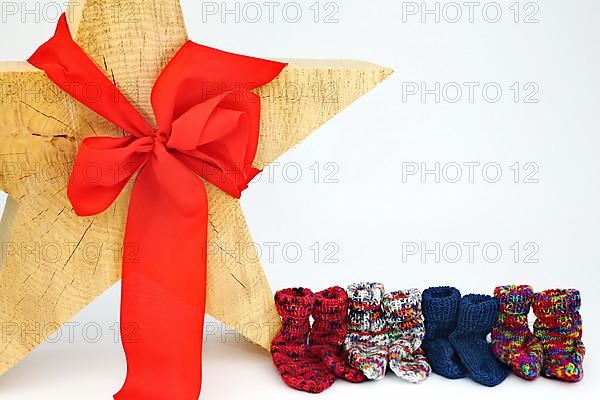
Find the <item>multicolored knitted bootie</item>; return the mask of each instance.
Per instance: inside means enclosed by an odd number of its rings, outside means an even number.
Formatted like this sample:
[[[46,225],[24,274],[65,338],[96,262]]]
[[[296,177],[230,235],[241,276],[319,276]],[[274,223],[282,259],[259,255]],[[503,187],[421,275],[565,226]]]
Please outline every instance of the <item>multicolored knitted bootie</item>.
[[[449,341],[450,334],[455,330],[457,322],[459,305],[461,299],[461,295],[458,289],[450,287],[432,287],[424,291],[422,297],[423,312],[425,320],[425,335],[422,346],[426,356],[434,372],[447,378],[452,379],[465,378],[466,372],[456,352]]]
[[[271,351],[274,363],[286,384],[291,387],[300,390],[313,393],[319,393],[330,387],[335,382],[335,376],[324,364],[319,358],[309,351],[309,347],[307,342],[310,329],[310,317],[314,303],[314,295],[309,289],[299,288],[281,290],[275,294],[276,307],[282,318],[282,325],[281,329],[272,342]]]
[[[470,378],[483,385],[493,387],[504,381],[508,375],[507,371],[501,363],[494,357],[491,344],[486,339],[498,317],[498,302],[492,296],[472,294],[463,297],[459,305],[459,316],[456,330],[450,335],[449,340],[467,371]]]
[[[350,365],[361,370],[368,379],[375,380],[383,378],[386,372],[388,355],[388,336],[386,330],[386,323],[382,314],[381,304],[385,288],[379,283],[357,283],[349,286],[347,290],[349,298],[349,305],[348,334],[345,341],[345,348],[349,355]]]
[[[350,382],[357,383],[365,381],[366,378],[359,369],[351,367],[348,360],[348,354],[344,351],[343,346],[347,333],[348,309],[348,297],[344,289],[338,286],[316,293],[313,314],[314,321],[310,335],[309,340],[311,351],[321,358],[325,364],[336,376],[344,379]]]
[[[533,306],[537,319],[534,325],[534,334],[542,343],[545,355],[542,374],[547,377],[572,382],[580,381],[584,377],[583,366],[583,361],[585,354],[585,347],[581,340],[582,336],[582,321],[579,311],[581,303],[580,292],[574,289],[564,290],[555,289],[535,294]]]
[[[520,377],[528,380],[532,380],[538,377],[541,371],[543,360],[543,348],[540,342],[529,329],[528,317],[534,297],[533,290],[530,286],[518,286],[511,285],[497,287],[494,292],[494,297],[499,301],[499,315],[491,334],[493,352],[498,359],[512,368],[513,372]]]
[[[404,291],[397,291],[385,295],[382,305],[389,333],[389,364],[392,371],[401,378],[412,383],[418,383],[426,379],[431,374],[431,368],[422,349],[420,348],[425,334],[424,320],[421,308],[421,293],[416,289],[411,289]]]

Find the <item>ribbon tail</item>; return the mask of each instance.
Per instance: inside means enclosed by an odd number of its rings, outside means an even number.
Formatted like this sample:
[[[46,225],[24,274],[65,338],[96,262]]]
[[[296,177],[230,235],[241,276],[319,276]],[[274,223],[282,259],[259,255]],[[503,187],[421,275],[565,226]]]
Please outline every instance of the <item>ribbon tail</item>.
[[[204,316],[206,301],[206,269],[208,209],[207,195],[203,186],[200,191],[203,195],[197,198],[199,212],[183,215],[158,183],[156,166],[148,162],[139,175],[131,196],[124,242],[121,311],[121,334],[127,361],[127,376],[123,388],[113,397],[117,400],[197,400],[200,394]]]

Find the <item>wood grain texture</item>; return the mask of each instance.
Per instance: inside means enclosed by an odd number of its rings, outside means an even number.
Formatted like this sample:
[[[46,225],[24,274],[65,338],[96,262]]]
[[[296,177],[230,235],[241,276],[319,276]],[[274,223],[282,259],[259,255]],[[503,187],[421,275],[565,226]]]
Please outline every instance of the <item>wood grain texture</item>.
[[[12,367],[59,327],[120,279],[121,253],[134,255],[135,249],[123,248],[122,243],[130,186],[125,190],[112,207],[100,215],[83,219],[75,215],[65,194],[69,175],[81,138],[93,135],[120,136],[124,133],[65,95],[48,80],[43,73],[23,62],[0,64],[0,188],[9,194],[10,198],[1,221],[2,261],[0,272],[0,322],[4,334],[0,343],[0,374]],[[75,39],[107,77],[112,80],[149,121],[154,121],[150,104],[150,92],[156,77],[187,37],[178,0],[81,0],[68,7],[69,26]],[[390,70],[366,62],[319,60],[284,60],[290,64],[276,80],[258,91],[262,101],[260,144],[254,165],[263,168],[390,75]],[[238,200],[207,184],[209,196],[209,230],[207,312],[267,350],[279,324],[270,288],[257,255]]]

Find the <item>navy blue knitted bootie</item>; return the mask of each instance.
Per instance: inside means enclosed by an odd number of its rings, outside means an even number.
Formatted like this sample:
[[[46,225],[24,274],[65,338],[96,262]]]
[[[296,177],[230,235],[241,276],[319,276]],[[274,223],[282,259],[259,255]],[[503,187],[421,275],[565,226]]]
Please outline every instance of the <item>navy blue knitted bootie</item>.
[[[476,295],[472,294],[463,297],[460,303],[458,321],[456,330],[451,334],[449,339],[468,372],[468,376],[475,381],[483,385],[492,387],[498,385],[506,379],[508,372],[502,364],[494,357],[491,344],[487,340],[487,336],[496,322],[498,315],[498,300],[488,295]]]
[[[422,307],[425,320],[425,325],[426,333],[422,344],[422,348],[425,352],[427,358],[434,372],[447,378],[454,379],[464,378],[466,375],[466,371],[462,365],[460,360],[449,340],[450,334],[455,330],[458,316],[459,303],[461,299],[461,295],[458,289],[449,287],[434,287],[425,290],[422,295]]]

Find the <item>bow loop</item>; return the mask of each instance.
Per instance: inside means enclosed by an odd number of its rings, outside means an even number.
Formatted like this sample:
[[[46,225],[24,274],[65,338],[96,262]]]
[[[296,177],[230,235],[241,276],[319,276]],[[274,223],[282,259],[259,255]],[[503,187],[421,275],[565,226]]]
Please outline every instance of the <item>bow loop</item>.
[[[76,161],[73,166],[67,192],[69,198],[77,215],[88,216],[97,214],[105,210],[112,204],[134,173],[146,163],[154,145],[151,137],[138,138],[130,136],[123,138],[101,137],[90,137],[83,140],[79,148]]]
[[[278,62],[240,55],[227,52],[201,45],[188,41],[176,54],[159,76],[152,90],[151,100],[157,122],[158,128],[162,130],[169,130],[175,120],[191,108],[212,98],[231,91],[243,91],[248,92],[264,85],[276,78],[287,64]]]
[[[256,174],[251,165],[256,149],[257,134],[253,134],[251,123],[253,119],[252,114],[259,110],[256,97],[252,93],[239,90],[234,90],[211,98],[193,107],[174,121],[170,138],[167,144],[167,148],[179,151],[175,155],[195,173],[234,197],[240,197],[242,191]]]

